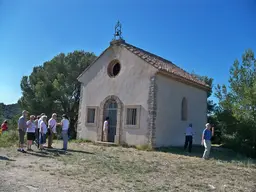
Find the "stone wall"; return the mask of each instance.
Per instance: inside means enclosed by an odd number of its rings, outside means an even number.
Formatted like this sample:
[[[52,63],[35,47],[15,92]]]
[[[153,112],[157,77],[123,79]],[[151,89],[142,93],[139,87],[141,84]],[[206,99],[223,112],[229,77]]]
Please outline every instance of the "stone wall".
[[[156,125],[157,107],[157,99],[156,101],[157,91],[156,77],[155,75],[150,78],[150,83],[148,97],[148,136],[148,141],[150,146],[155,147],[156,141]]]

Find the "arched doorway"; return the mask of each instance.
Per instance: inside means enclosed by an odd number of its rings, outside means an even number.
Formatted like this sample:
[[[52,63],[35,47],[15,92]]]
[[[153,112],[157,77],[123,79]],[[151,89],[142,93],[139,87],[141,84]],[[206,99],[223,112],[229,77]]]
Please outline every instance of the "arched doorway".
[[[109,98],[111,99],[107,100],[104,106],[104,119],[106,119],[106,117],[109,117],[108,134],[108,142],[115,142],[116,131],[117,125],[117,115],[118,105],[115,99]]]
[[[111,125],[113,129],[113,125],[112,122],[116,123],[115,124],[113,131],[111,134],[115,134],[114,137],[114,142],[118,144],[120,144],[122,141],[122,116],[123,104],[122,102],[117,96],[113,95],[109,95],[101,102],[100,107],[100,120],[97,133],[97,140],[99,141],[103,141],[103,129],[102,131],[104,121],[108,114],[109,115],[116,118],[117,119],[111,122]],[[111,140],[113,140],[113,135],[112,138]],[[116,112],[116,116],[115,114]]]

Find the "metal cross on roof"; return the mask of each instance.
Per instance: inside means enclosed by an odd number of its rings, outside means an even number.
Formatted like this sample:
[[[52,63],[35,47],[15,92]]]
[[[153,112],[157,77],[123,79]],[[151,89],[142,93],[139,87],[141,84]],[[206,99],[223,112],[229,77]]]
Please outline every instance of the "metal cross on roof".
[[[122,26],[120,22],[118,21],[115,27],[115,31],[114,38],[115,40],[122,39]]]

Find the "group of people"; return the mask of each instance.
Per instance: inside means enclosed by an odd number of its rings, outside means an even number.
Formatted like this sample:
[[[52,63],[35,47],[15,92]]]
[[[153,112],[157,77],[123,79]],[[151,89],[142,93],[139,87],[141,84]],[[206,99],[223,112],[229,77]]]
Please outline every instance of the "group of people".
[[[56,126],[61,126],[62,128],[62,132],[63,146],[62,150],[67,151],[68,137],[69,121],[67,115],[62,115],[62,120],[58,123],[56,119],[57,119],[57,114],[53,113],[51,118],[50,118],[47,123],[47,116],[43,113],[40,115],[36,117],[35,115],[30,115],[29,119],[27,120],[28,113],[26,110],[22,111],[22,115],[19,119],[18,121],[19,141],[19,146],[18,151],[23,152],[25,152],[24,146],[25,134],[27,137],[27,151],[32,151],[31,147],[34,141],[37,145],[40,150],[44,150],[46,148],[44,147],[52,148],[53,137],[57,134]],[[46,138],[48,134],[48,146],[46,146]]]
[[[46,146],[46,135],[48,135],[48,148],[52,148],[53,137],[57,134],[56,126],[62,126],[63,150],[67,150],[68,138],[69,121],[67,115],[62,115],[63,118],[59,124],[56,120],[58,115],[54,112],[51,117],[47,123],[47,116],[43,113],[36,117],[34,115],[30,115],[29,121],[27,118],[28,112],[24,110],[21,117],[20,117],[18,122],[19,136],[19,147],[18,151],[25,152],[24,147],[24,138],[27,133],[27,150],[30,151],[32,150],[31,147],[34,142],[38,144],[38,149],[43,150]],[[204,130],[203,130],[201,143],[205,148],[203,155],[203,159],[208,159],[210,154],[211,146],[211,140],[214,135],[214,128],[211,124],[207,123]],[[186,128],[184,150],[188,148],[188,152],[191,153],[194,133],[192,126],[192,124],[188,124],[190,125]],[[108,125],[109,117],[106,118],[103,124],[103,141],[108,141]],[[7,119],[1,124],[1,132],[7,131],[8,127]]]
[[[208,159],[210,154],[211,146],[211,140],[214,135],[214,127],[210,125],[212,124],[207,123],[205,126],[205,129],[204,129],[202,134],[201,143],[205,148],[202,159]],[[192,149],[193,135],[195,134],[192,128],[192,124],[188,124],[190,125],[186,128],[185,136],[185,140],[184,149],[185,151],[188,147],[188,151],[190,154]]]

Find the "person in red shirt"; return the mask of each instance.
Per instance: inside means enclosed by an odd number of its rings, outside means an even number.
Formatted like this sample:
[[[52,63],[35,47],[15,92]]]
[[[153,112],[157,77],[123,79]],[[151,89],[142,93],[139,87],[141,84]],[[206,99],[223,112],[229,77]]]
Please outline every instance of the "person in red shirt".
[[[8,130],[8,123],[6,119],[2,124],[1,126],[2,130],[2,132],[3,132]]]

